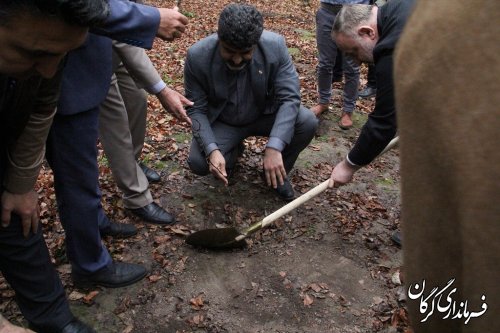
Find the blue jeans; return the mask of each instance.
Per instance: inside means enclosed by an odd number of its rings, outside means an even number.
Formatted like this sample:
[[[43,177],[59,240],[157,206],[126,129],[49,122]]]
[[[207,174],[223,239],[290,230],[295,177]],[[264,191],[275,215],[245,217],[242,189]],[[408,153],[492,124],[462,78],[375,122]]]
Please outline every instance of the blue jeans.
[[[316,36],[318,52],[318,56],[317,77],[318,83],[319,103],[329,105],[332,91],[332,77],[337,55],[340,51],[331,36],[332,27],[336,14],[321,7],[316,14]],[[343,56],[343,66],[345,78],[345,82],[343,96],[343,111],[349,113],[354,110],[356,101],[358,96],[359,76],[359,67],[351,58]]]

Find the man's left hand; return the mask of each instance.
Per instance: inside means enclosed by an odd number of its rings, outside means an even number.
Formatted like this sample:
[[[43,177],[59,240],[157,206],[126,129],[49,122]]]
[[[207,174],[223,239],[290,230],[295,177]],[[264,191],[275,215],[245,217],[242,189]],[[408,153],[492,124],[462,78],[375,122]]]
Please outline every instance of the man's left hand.
[[[157,36],[162,39],[169,41],[173,41],[175,38],[179,38],[185,30],[188,21],[187,17],[180,13],[177,7],[172,8],[174,9],[164,8],[158,8],[160,15],[160,22],[159,27],[157,32]]]
[[[181,94],[167,87],[166,87],[156,95],[160,102],[167,112],[171,114],[176,118],[181,121],[185,122],[191,125],[191,120],[188,116],[184,107],[193,105],[194,103],[189,100]]]
[[[12,212],[19,215],[21,219],[24,237],[28,237],[30,231],[36,232],[38,228],[39,217],[40,211],[38,203],[38,197],[36,192],[32,190],[32,191],[22,194],[14,194],[7,191],[2,192],[1,203],[2,210],[1,214],[2,226],[5,227],[9,226]]]
[[[263,164],[265,175],[266,181],[268,185],[276,189],[278,185],[284,185],[284,180],[287,176],[283,161],[281,152],[272,148],[266,148],[264,155]]]

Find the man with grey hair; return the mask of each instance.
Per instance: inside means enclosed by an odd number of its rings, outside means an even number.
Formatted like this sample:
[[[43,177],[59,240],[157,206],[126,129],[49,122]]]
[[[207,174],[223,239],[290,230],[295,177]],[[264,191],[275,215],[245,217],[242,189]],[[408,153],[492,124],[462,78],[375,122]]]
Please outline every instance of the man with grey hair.
[[[393,79],[393,53],[414,2],[413,0],[393,0],[381,7],[367,5],[360,5],[344,6],[337,16],[333,26],[332,36],[336,41],[337,45],[348,55],[360,62],[375,63],[377,89],[375,109],[369,116],[367,121],[363,127],[356,143],[343,161],[336,165],[331,175],[330,187],[339,186],[351,181],[354,173],[363,166],[369,164],[384,148],[395,135],[397,129]]]

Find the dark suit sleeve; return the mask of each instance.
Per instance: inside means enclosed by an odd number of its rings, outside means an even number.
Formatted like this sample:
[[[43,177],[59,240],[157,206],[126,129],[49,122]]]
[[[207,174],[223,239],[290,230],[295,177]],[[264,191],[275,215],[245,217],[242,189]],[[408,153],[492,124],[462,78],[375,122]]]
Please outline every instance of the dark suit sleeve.
[[[188,108],[187,112],[192,121],[192,128],[193,136],[207,156],[213,149],[213,145],[210,144],[216,143],[216,141],[208,117],[208,102],[209,88],[206,84],[203,84],[201,76],[203,72],[198,68],[196,68],[196,59],[207,55],[194,54],[188,50],[184,68],[184,77],[185,93],[187,98],[195,103],[194,105]]]
[[[385,147],[395,135],[397,130],[395,102],[394,97],[393,68],[393,58],[392,54],[388,54],[381,57],[375,66],[377,87],[376,103],[374,111],[370,114],[366,123],[363,127],[360,135],[355,145],[348,155],[350,161],[357,165],[365,165],[370,163],[376,156],[380,154]]]
[[[156,36],[160,21],[160,15],[158,9],[154,7],[137,4],[129,1],[117,0],[109,0],[110,10],[110,14],[105,23],[100,27],[91,29],[91,32],[99,35],[106,36],[125,43],[143,48],[150,49]]]
[[[279,61],[277,71],[273,81],[275,101],[278,103],[278,109],[275,121],[269,137],[277,137],[287,144],[289,144],[294,134],[294,129],[295,123],[300,107],[300,89],[298,75],[288,52],[284,38],[280,36],[277,42],[278,43]]]

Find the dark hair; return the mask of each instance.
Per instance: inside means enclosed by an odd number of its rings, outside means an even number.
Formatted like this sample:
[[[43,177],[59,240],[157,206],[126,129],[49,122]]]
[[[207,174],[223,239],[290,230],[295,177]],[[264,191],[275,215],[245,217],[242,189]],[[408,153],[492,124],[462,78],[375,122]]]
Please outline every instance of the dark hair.
[[[253,6],[244,4],[230,4],[224,8],[220,15],[218,25],[218,35],[219,39],[238,49],[248,49],[257,43],[263,31],[263,18],[260,12]]]
[[[70,25],[87,27],[99,25],[106,19],[109,13],[109,6],[107,0],[0,0],[0,25],[7,25],[11,19],[17,16],[26,14],[38,17],[43,17],[59,19]]]

